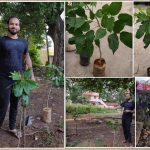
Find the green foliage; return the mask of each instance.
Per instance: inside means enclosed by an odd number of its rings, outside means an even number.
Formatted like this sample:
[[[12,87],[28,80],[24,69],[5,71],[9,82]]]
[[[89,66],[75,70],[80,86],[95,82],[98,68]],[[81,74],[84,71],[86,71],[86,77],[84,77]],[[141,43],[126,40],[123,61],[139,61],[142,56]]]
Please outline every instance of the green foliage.
[[[11,73],[11,76],[9,77],[13,78],[11,79],[15,81],[13,85],[13,91],[15,96],[17,97],[21,97],[22,101],[22,105],[23,107],[27,107],[29,104],[29,95],[32,90],[38,87],[38,86],[37,82],[36,82],[32,80],[30,80],[31,75],[32,73],[31,69],[27,69],[23,74],[19,74],[21,73],[14,71],[16,72]]]
[[[76,79],[67,79],[66,82],[66,86],[67,94],[70,94],[71,91],[76,91],[72,88],[75,86],[78,88],[79,87],[81,87],[79,91],[82,91],[77,95],[83,95],[81,94],[85,91],[91,91],[96,92],[101,94],[104,91],[112,92],[111,91],[119,93],[125,90],[129,89],[132,95],[134,95],[135,86],[135,82],[134,79],[130,78],[118,79],[112,78],[102,78],[98,79],[92,78],[80,79],[74,78]],[[103,98],[105,98],[104,96]]]
[[[53,85],[59,87],[63,87],[64,85],[64,75],[62,71],[56,66],[52,64],[48,64],[46,67],[46,77],[52,81]]]
[[[150,17],[149,19],[150,15],[150,7],[147,7],[145,11],[140,9],[139,10],[136,14],[135,12],[136,22],[136,23],[140,23],[140,25],[136,32],[136,38],[139,39],[143,37],[144,35],[143,41],[145,45],[144,46],[145,49],[149,46],[150,42]]]
[[[108,126],[110,126],[112,129],[117,130],[118,128],[118,122],[117,122],[114,120],[110,120],[106,122]]]
[[[124,31],[123,30],[125,26],[132,26],[132,16],[126,13],[120,13],[122,6],[122,2],[111,2],[113,3],[103,5],[101,9],[100,7],[96,12],[96,14],[93,10],[95,9],[92,9],[93,5],[92,3],[80,2],[75,2],[77,3],[71,2],[73,3],[66,3],[66,29],[69,33],[73,35],[73,37],[69,39],[69,43],[71,44],[75,44],[76,45],[77,53],[81,55],[81,56],[84,55],[90,57],[92,56],[94,48],[93,43],[94,41],[99,48],[100,46],[100,42],[99,40],[103,38],[108,34],[109,34],[108,39],[108,44],[110,49],[112,50],[113,54],[115,53],[119,46],[119,41],[120,41],[127,46],[131,48],[132,48],[132,38],[130,38],[131,34],[132,33],[128,34]],[[90,29],[90,25],[93,21],[96,22],[98,27],[96,31],[94,31]],[[92,38],[87,38],[87,33],[89,33],[88,36]],[[94,7],[98,4],[96,3],[95,2]],[[85,8],[87,11],[87,13],[85,13]],[[125,35],[124,39],[123,35]]]
[[[66,107],[66,112],[69,113],[74,114],[72,113],[76,112],[77,109],[78,113],[78,114],[82,114],[95,113],[109,113],[116,112],[116,110],[112,109],[105,108],[101,108],[97,106],[90,105],[88,104],[89,105],[77,104],[67,104]]]

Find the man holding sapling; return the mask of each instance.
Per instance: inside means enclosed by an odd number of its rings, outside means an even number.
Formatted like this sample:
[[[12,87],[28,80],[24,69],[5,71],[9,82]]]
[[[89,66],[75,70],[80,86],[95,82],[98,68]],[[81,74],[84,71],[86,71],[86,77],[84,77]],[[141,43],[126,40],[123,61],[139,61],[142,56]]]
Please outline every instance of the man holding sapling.
[[[0,38],[0,126],[1,128],[6,114],[9,103],[10,101],[9,120],[9,131],[18,138],[22,135],[17,131],[16,126],[16,120],[18,105],[19,98],[14,96],[13,92],[12,91],[12,86],[14,82],[10,77],[10,73],[16,71],[22,73],[23,71],[23,63],[25,63],[27,69],[28,68],[32,68],[32,63],[29,54],[28,49],[28,45],[26,40],[19,38],[17,34],[20,30],[20,21],[18,17],[14,16],[13,16],[9,18],[7,22],[8,32],[7,36],[1,37]],[[35,81],[33,70],[32,73],[31,79]]]
[[[132,145],[131,130],[131,125],[134,111],[135,107],[135,103],[133,101],[131,96],[129,92],[126,92],[125,95],[125,99],[123,103],[121,103],[121,105],[114,108],[117,109],[122,108],[123,112],[122,117],[122,123],[123,131],[125,139],[123,142],[124,143],[128,143],[131,147]]]

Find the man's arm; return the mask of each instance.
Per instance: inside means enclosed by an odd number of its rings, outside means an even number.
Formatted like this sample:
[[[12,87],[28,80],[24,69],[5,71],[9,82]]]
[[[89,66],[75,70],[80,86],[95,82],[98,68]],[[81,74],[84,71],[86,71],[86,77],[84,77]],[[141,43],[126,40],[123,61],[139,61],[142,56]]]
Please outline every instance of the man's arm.
[[[31,80],[34,80],[35,81],[34,73],[32,67],[32,63],[29,53],[26,53],[24,56],[25,66],[26,64],[26,69],[30,68],[32,71]]]

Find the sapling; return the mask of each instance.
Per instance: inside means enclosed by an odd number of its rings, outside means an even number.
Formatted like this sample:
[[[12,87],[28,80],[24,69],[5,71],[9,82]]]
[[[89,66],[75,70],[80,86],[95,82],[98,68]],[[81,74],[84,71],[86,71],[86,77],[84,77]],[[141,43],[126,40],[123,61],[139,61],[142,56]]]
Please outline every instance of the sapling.
[[[38,87],[38,86],[37,82],[30,79],[32,74],[32,70],[30,69],[25,70],[23,73],[18,72],[14,71],[16,72],[11,72],[10,78],[11,77],[13,81],[14,79],[13,90],[15,96],[20,98],[21,102],[21,106],[23,107],[23,139],[24,147],[26,142],[25,139],[25,111],[27,107],[29,104],[29,95],[32,90]]]

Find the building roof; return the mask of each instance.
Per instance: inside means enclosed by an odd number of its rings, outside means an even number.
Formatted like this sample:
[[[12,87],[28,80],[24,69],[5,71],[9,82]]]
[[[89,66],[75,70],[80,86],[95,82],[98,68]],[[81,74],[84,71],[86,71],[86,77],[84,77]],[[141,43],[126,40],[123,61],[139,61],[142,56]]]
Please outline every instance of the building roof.
[[[83,96],[95,96],[99,97],[99,93],[87,91],[83,93]]]

